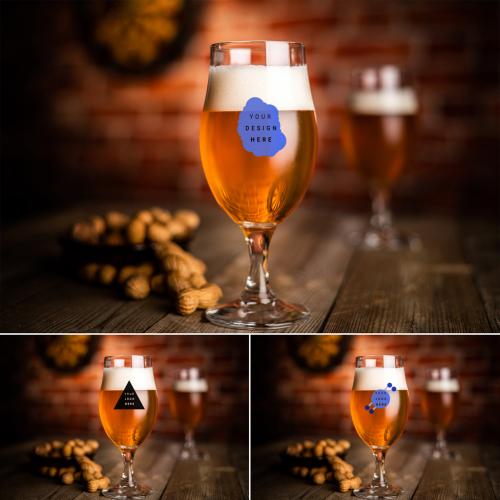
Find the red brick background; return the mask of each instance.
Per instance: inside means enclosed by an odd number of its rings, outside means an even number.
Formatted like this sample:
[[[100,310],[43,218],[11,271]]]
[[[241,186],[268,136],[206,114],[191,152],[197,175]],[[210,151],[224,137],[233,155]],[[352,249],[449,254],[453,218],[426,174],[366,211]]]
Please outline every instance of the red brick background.
[[[498,361],[500,338],[496,336],[353,336],[347,352],[340,366],[328,374],[311,374],[298,367],[289,354],[288,340],[286,336],[252,337],[252,440],[257,443],[298,434],[313,435],[324,434],[336,436],[354,433],[350,415],[349,404],[356,356],[371,354],[399,354],[405,356],[405,370],[411,401],[410,415],[405,431],[407,435],[431,439],[434,432],[421,413],[418,390],[422,385],[424,368],[434,364],[449,364],[458,370],[461,386],[460,405],[456,416],[449,430],[450,437],[466,440],[494,440],[499,438],[498,419],[500,412],[500,365]]]
[[[497,194],[499,93],[498,36],[499,3],[483,1],[311,0],[198,0],[197,8],[204,7],[198,27],[181,58],[155,76],[136,78],[120,76],[97,65],[78,37],[72,2],[41,1],[35,2],[2,2],[2,111],[4,214],[14,216],[26,211],[72,202],[83,197],[140,198],[156,196],[168,201],[167,193],[180,192],[182,196],[209,196],[199,162],[198,125],[207,79],[209,44],[215,41],[241,39],[287,39],[303,41],[307,45],[309,70],[320,130],[318,167],[308,197],[330,201],[336,207],[367,207],[365,189],[355,174],[347,169],[339,142],[340,113],[346,94],[351,68],[374,63],[396,63],[409,67],[415,75],[422,106],[419,148],[412,166],[408,168],[396,190],[396,204],[414,210],[457,209],[467,212],[492,209]]]
[[[206,371],[210,389],[206,415],[197,432],[201,439],[226,440],[248,441],[248,338],[243,336],[104,336],[98,337],[98,348],[89,365],[78,374],[64,375],[47,368],[37,353],[35,336],[1,337],[0,344],[4,382],[0,407],[3,424],[9,431],[3,438],[7,440],[22,439],[46,433],[98,433],[104,438],[98,414],[98,401],[104,356],[115,354],[152,354],[160,407],[158,419],[153,432],[180,440],[182,433],[168,411],[166,388],[167,368],[191,365],[203,367]]]

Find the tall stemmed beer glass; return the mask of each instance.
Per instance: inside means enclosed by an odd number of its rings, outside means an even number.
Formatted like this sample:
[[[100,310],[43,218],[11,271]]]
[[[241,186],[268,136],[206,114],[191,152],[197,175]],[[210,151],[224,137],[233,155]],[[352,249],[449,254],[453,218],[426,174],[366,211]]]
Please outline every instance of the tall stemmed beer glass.
[[[245,328],[282,328],[308,316],[309,312],[305,307],[288,303],[277,298],[269,287],[268,254],[270,240],[278,223],[285,219],[299,203],[304,195],[311,176],[317,150],[317,132],[314,108],[309,85],[304,46],[296,42],[252,41],[218,43],[211,45],[209,79],[200,132],[200,150],[203,167],[210,188],[217,202],[241,228],[247,241],[251,262],[245,288],[238,300],[207,310],[206,315],[211,322],[224,327]]]
[[[409,405],[409,400],[403,364],[403,360],[400,356],[384,355],[362,356],[356,358],[354,379],[350,406],[352,420],[357,433],[372,452],[375,460],[375,471],[370,485],[354,491],[355,496],[370,499],[395,498],[402,492],[401,488],[388,484],[385,471],[385,455],[390,446],[401,436],[406,423]]]
[[[396,230],[392,224],[392,216],[389,206],[392,187],[398,178],[410,155],[416,134],[416,118],[418,105],[415,91],[409,84],[407,75],[403,74],[400,69],[394,66],[383,66],[360,69],[354,72],[341,134],[342,142],[349,165],[358,172],[370,191],[372,202],[372,214],[369,226],[364,238],[364,243],[368,248],[381,249],[419,248],[420,240],[414,235],[406,235]]]
[[[433,458],[440,459],[453,459],[457,456],[448,449],[446,438],[446,431],[454,417],[458,406],[460,386],[459,381],[454,370],[448,367],[431,368],[426,374],[425,387],[421,394],[421,404],[423,413],[434,427],[436,432],[436,440],[435,447],[433,451]]]
[[[99,403],[99,412],[102,425],[107,435],[118,448],[122,454],[124,467],[120,482],[116,485],[101,492],[104,496],[120,500],[131,499],[143,499],[151,492],[151,488],[137,483],[134,478],[133,467],[133,458],[138,447],[149,435],[156,420],[158,402],[151,357],[149,356],[133,355],[129,356],[111,356],[105,357],[103,375]]]
[[[196,460],[204,457],[198,450],[195,440],[194,434],[196,429],[204,417],[206,407],[208,391],[208,383],[201,370],[196,367],[190,367],[173,371],[169,377],[168,388],[168,402],[170,411],[172,415],[179,423],[182,427],[184,432],[184,443],[180,458]]]

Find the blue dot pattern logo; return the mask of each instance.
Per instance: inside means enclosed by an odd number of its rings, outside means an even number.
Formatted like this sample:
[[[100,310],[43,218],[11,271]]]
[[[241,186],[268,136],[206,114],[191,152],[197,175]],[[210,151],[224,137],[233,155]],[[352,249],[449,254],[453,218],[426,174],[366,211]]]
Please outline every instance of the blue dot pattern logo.
[[[392,383],[388,383],[385,389],[375,390],[372,394],[370,403],[363,408],[371,414],[375,413],[375,409],[381,409],[385,408],[389,405],[390,401],[390,392],[394,392],[397,390],[395,386],[392,385]]]
[[[286,145],[286,137],[281,130],[278,111],[276,107],[256,97],[252,97],[248,101],[239,115],[238,124],[238,132],[244,149],[258,157],[272,157]]]

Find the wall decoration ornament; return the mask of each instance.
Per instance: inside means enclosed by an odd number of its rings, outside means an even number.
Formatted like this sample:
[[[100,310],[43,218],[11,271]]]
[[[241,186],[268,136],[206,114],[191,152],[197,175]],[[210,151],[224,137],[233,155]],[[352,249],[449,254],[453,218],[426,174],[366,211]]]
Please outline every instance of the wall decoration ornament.
[[[75,3],[76,17],[82,29],[83,39],[93,55],[99,63],[123,73],[142,74],[158,71],[181,54],[195,30],[197,20],[204,4],[195,0],[90,0]]]
[[[61,336],[37,336],[37,348],[39,355],[46,367],[58,372],[69,373],[75,373],[86,367],[90,362],[97,348],[99,337],[92,335],[65,335]]]
[[[292,336],[288,339],[290,352],[295,362],[302,368],[308,371],[315,372],[328,372],[340,365],[345,354],[350,340],[350,336],[334,335],[311,336]]]

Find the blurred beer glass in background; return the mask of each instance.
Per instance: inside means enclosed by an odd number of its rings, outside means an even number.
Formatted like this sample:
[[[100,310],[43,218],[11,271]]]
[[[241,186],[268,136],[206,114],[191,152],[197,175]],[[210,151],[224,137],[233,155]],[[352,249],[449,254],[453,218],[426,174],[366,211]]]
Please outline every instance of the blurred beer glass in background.
[[[437,459],[443,458],[448,459],[456,458],[456,455],[448,449],[446,438],[446,432],[455,415],[458,406],[460,386],[459,381],[454,370],[448,367],[430,368],[426,373],[425,385],[421,393],[421,405],[422,411],[425,416],[434,427],[436,432],[436,440],[435,447],[433,451],[433,457]]]
[[[309,312],[305,307],[288,303],[277,298],[269,287],[268,258],[269,243],[277,225],[289,215],[302,199],[309,183],[316,157],[317,135],[315,113],[309,84],[304,45],[293,42],[250,41],[217,43],[211,46],[209,78],[200,132],[200,152],[206,179],[217,202],[243,231],[249,249],[251,264],[245,287],[239,299],[206,311],[206,317],[218,326],[244,328],[282,328],[308,316]]]
[[[389,206],[391,191],[411,153],[415,141],[418,104],[416,93],[409,83],[408,78],[396,66],[383,66],[356,70],[353,75],[341,132],[341,138],[348,164],[359,173],[370,192],[372,200],[372,214],[369,227],[364,237],[364,245],[370,248],[381,249],[420,248],[420,242],[416,235],[406,235],[396,230],[392,224],[392,216]]]
[[[172,371],[169,374],[168,391],[168,403],[171,414],[179,423],[182,427],[185,434],[185,439],[181,455],[181,459],[198,459],[202,457],[197,448],[194,436],[195,430],[203,419],[206,407],[208,390],[208,383],[201,370],[195,367],[191,367]]]
[[[368,499],[395,498],[402,492],[401,488],[388,484],[385,471],[385,456],[388,449],[401,435],[404,429],[407,419],[409,407],[409,398],[404,369],[403,359],[399,356],[388,355],[358,356],[355,362],[355,372],[350,405],[352,420],[357,433],[372,452],[375,460],[375,472],[372,479],[371,484],[354,491],[355,496]]]
[[[122,453],[124,464],[124,469],[119,484],[101,492],[104,496],[117,499],[137,499],[144,498],[151,492],[151,488],[137,483],[134,478],[133,467],[133,460],[136,450],[151,432],[156,420],[158,403],[157,394],[152,365],[152,360],[150,356],[133,355],[129,356],[105,356],[102,382],[99,401],[99,413],[102,425],[107,435]]]

